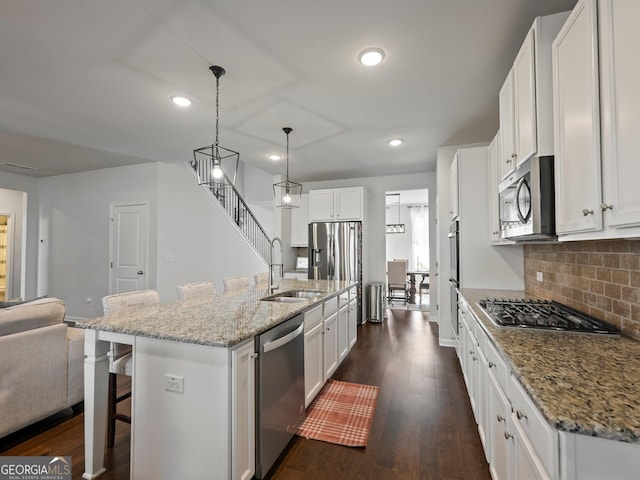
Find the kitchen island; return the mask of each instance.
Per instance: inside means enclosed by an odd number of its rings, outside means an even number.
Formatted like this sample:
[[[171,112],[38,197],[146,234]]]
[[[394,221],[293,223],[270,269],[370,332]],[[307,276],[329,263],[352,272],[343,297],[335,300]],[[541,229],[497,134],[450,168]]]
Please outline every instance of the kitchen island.
[[[269,294],[265,289],[253,289],[216,296],[210,301],[200,302],[170,303],[79,322],[77,326],[85,328],[85,479],[92,479],[104,472],[105,429],[107,412],[108,356],[110,341],[133,346],[131,479],[216,478],[251,478],[254,434],[254,337],[292,317],[346,291],[353,283],[337,281],[283,279],[279,291],[298,289],[321,291],[318,297],[295,302],[272,302],[260,300]]]
[[[524,465],[525,453],[545,476],[564,479],[635,478],[640,468],[640,395],[640,342],[623,334],[618,337],[532,330],[496,326],[476,302],[488,298],[525,298],[524,292],[462,288],[460,303],[469,341],[460,350],[461,364],[469,351],[473,351],[471,363],[480,365],[481,351],[487,352],[489,376],[482,379],[482,368],[476,369],[477,385],[484,383],[488,392],[493,384],[502,386],[508,400],[507,407],[510,418],[505,421],[504,414],[496,421],[496,415],[488,415],[486,438],[491,438],[491,429],[501,430],[493,437],[507,443],[512,450],[510,467],[507,461],[505,468],[511,472],[511,478],[523,478],[516,471]],[[501,381],[500,366],[492,352],[504,361],[506,377]],[[530,413],[526,414],[518,407],[530,401]],[[494,454],[499,449],[495,448],[489,459],[501,464]],[[522,436],[525,448],[517,445]],[[491,410],[491,394],[487,408]],[[465,308],[474,316],[465,315]],[[520,455],[520,450],[531,450]],[[476,405],[487,405],[480,401]]]

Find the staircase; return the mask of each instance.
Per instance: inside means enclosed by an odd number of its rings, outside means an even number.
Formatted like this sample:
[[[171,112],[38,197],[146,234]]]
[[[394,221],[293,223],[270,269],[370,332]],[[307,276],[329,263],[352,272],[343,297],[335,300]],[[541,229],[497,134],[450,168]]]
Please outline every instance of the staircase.
[[[225,186],[220,185],[216,186],[209,184],[200,184],[217,200],[229,219],[243,235],[248,242],[268,266],[270,258],[270,239],[240,194],[225,175],[224,180]],[[211,178],[210,172],[205,172],[202,170],[210,168],[210,162],[196,162],[195,160],[186,164],[195,172],[198,179],[203,178]]]

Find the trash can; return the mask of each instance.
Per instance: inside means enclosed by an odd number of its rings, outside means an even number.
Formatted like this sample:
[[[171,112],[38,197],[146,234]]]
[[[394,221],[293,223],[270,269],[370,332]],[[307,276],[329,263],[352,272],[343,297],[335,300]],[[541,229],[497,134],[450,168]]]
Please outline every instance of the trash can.
[[[369,321],[374,323],[378,323],[383,322],[384,318],[383,299],[384,283],[380,282],[374,282],[369,285]]]

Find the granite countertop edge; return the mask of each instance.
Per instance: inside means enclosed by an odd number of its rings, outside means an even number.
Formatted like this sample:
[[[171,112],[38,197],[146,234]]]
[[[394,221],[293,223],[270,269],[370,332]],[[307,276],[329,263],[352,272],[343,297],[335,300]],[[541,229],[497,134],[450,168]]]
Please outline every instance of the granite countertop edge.
[[[285,303],[262,301],[261,299],[270,295],[266,289],[256,287],[245,290],[220,294],[207,301],[175,302],[130,311],[120,315],[106,316],[76,321],[75,326],[80,328],[136,336],[216,347],[229,348],[242,344],[269,329],[346,291],[358,282],[283,279],[280,287],[275,293],[296,289],[323,291],[319,297],[295,303]]]
[[[616,385],[616,381],[625,382],[605,373],[601,379],[596,377],[599,371],[617,372],[621,365],[628,365],[630,358],[625,358],[629,351],[640,353],[640,342],[625,335],[615,339],[559,332],[524,331],[496,326],[476,302],[484,298],[526,298],[524,291],[516,290],[478,289],[461,288],[460,292],[473,311],[488,339],[495,345],[513,373],[549,424],[559,431],[636,444],[640,443],[640,384]],[[562,368],[564,359],[589,351],[591,356],[586,363],[600,367],[593,372],[596,378],[580,375],[580,371],[569,366]],[[528,364],[532,357],[539,361],[532,367]],[[637,372],[627,373],[625,377],[635,378]],[[583,359],[573,358],[578,363]],[[564,348],[558,349],[560,342]]]

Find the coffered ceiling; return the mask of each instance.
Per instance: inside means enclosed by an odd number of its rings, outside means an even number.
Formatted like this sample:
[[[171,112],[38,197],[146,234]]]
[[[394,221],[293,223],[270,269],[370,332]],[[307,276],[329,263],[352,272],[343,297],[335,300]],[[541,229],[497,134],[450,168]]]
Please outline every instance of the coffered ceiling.
[[[191,160],[193,149],[213,143],[215,122],[215,79],[207,67],[220,64],[228,73],[220,81],[220,145],[239,151],[242,160],[274,174],[284,173],[284,163],[268,160],[268,153],[284,153],[284,125],[294,128],[290,140],[290,169],[293,180],[304,181],[433,171],[438,146],[491,140],[498,127],[497,92],[534,17],[570,9],[576,0],[400,0],[389,2],[349,0],[0,0],[0,171],[43,176],[153,161],[180,162]],[[383,48],[387,56],[377,67],[365,67],[357,62],[358,52],[369,46]],[[192,107],[180,108],[170,103],[170,96],[179,94],[192,98]],[[392,148],[385,142],[394,136],[405,139],[400,147]]]

